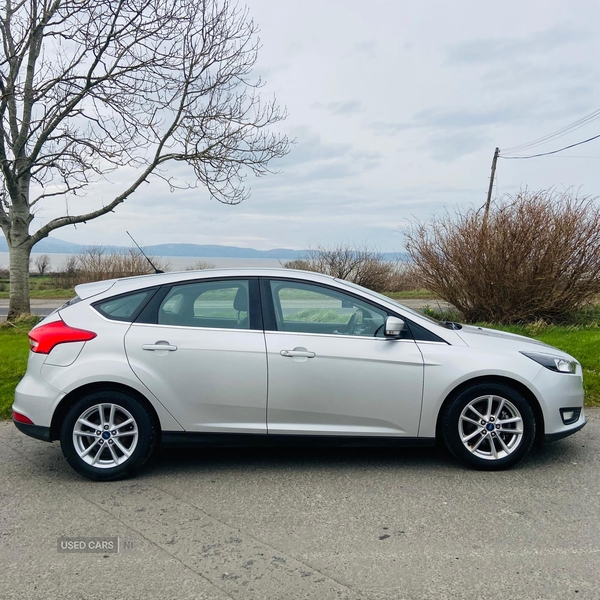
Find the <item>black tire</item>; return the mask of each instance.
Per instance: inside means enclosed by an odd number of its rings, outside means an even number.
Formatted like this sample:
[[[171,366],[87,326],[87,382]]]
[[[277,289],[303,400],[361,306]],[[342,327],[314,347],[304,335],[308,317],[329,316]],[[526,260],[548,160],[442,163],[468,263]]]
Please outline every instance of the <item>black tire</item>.
[[[480,383],[464,390],[455,396],[446,406],[441,417],[441,433],[443,441],[448,450],[462,463],[475,469],[495,471],[510,468],[524,458],[530,450],[536,436],[536,422],[531,406],[523,396],[512,388],[505,385],[493,383]],[[488,397],[492,397],[492,409],[480,418],[468,406],[478,409],[487,407]],[[502,399],[504,404],[499,417],[494,416],[495,411],[500,408]],[[519,417],[521,421],[504,424],[505,421]],[[522,431],[522,435],[510,432],[513,428],[515,432]]]
[[[78,400],[68,411],[62,424],[60,435],[61,448],[66,459],[73,469],[86,478],[96,481],[111,481],[128,477],[140,470],[153,453],[157,439],[157,432],[153,418],[143,404],[131,396],[123,392],[114,390],[100,390],[91,393]],[[100,409],[108,426],[112,414],[116,423],[113,430],[115,436],[111,436],[110,426],[106,427],[100,424]],[[86,414],[90,414],[86,422],[97,425],[97,430],[77,422]],[[96,457],[98,453],[97,467],[88,462]],[[89,447],[88,458],[81,458]],[[75,427],[81,435],[74,435]],[[129,418],[133,418],[133,423],[127,424]],[[103,439],[108,433],[109,439]],[[111,406],[115,407],[111,414]],[[122,428],[119,422],[124,424]]]

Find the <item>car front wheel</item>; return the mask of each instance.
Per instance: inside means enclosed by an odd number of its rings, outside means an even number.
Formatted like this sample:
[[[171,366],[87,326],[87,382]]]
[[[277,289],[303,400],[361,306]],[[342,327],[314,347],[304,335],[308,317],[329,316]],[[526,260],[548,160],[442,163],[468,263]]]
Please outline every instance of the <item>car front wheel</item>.
[[[145,407],[138,401],[127,394],[119,391],[108,390],[93,392],[76,402],[67,413],[62,426],[60,438],[62,451],[69,464],[80,474],[92,480],[106,481],[124,478],[139,470],[151,455],[156,443],[156,433],[153,421]]]
[[[535,438],[536,428],[535,418],[530,405],[524,397],[515,390],[505,385],[483,383],[469,388],[458,394],[447,406],[442,416],[441,430],[446,447],[462,462],[472,467],[483,470],[499,470],[509,468],[521,460],[529,451]]]

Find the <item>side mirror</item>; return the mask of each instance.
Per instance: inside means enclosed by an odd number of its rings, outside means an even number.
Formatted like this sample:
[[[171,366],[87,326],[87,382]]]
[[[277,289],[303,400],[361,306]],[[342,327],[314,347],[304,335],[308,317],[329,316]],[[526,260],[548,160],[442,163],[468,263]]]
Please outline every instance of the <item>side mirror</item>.
[[[404,329],[405,323],[403,320],[392,316],[387,316],[385,323],[384,332],[386,337],[393,338],[399,338],[403,329]]]

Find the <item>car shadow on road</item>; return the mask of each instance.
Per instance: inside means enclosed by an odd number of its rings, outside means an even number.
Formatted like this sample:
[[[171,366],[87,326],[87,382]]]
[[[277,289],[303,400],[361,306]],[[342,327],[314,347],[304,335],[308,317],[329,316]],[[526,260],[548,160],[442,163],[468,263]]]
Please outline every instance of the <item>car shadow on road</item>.
[[[303,448],[291,447],[251,447],[247,448],[210,448],[162,449],[144,471],[156,475],[163,473],[187,473],[244,471],[258,469],[265,471],[300,471],[393,469],[401,471],[463,471],[467,469],[442,448],[348,447]],[[524,471],[550,468],[563,464],[568,465],[583,459],[582,444],[574,440],[564,440],[555,443],[533,448],[528,456],[512,470]]]

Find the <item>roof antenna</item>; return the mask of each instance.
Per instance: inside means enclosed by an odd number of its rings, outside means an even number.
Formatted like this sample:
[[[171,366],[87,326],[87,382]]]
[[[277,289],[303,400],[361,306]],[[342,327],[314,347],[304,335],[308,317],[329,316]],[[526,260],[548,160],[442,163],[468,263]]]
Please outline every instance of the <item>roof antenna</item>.
[[[139,250],[140,252],[148,262],[154,270],[155,274],[160,274],[164,273],[164,271],[157,269],[148,256],[147,256],[128,231],[126,231],[127,235],[128,235]]]

